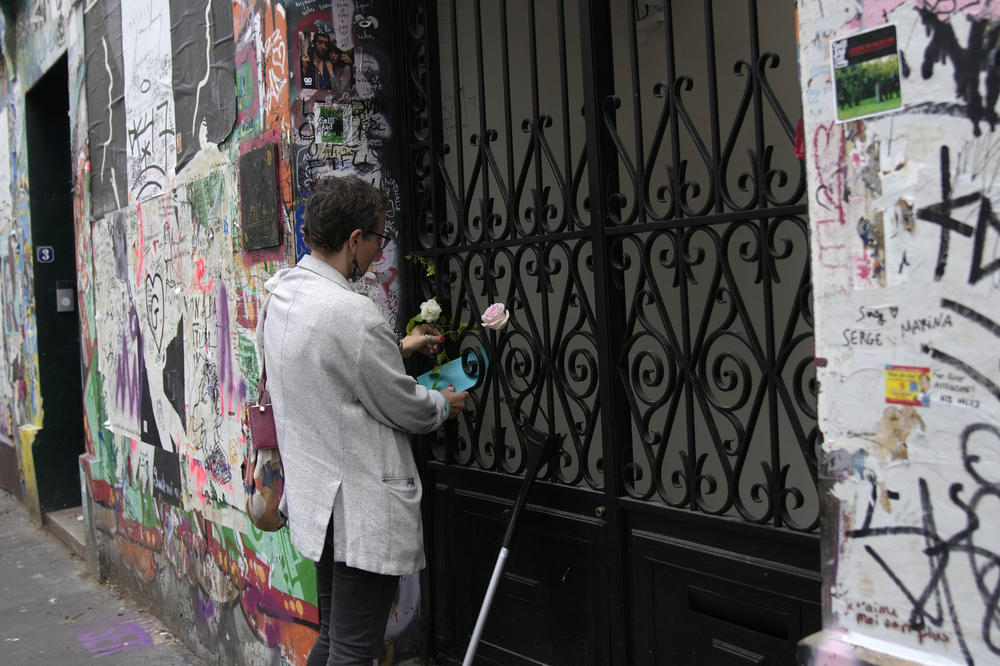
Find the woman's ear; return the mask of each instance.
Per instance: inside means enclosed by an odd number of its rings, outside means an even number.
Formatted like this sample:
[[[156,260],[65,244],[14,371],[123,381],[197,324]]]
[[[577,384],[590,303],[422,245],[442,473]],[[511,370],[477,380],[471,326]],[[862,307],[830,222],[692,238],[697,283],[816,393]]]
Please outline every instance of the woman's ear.
[[[362,229],[358,228],[351,232],[348,238],[348,245],[352,252],[353,252],[360,241],[365,232]]]

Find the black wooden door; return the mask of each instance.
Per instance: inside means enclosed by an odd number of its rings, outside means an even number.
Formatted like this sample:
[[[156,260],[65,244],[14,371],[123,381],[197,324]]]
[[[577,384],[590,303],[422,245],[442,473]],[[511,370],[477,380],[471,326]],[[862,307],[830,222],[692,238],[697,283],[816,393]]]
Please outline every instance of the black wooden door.
[[[406,266],[420,284],[413,303],[435,296],[455,322],[475,322],[490,303],[503,301],[512,315],[509,327],[497,332],[474,326],[461,331],[448,353],[472,359],[477,349],[490,362],[488,376],[456,423],[424,441],[431,581],[428,598],[433,650],[442,663],[461,662],[526,463],[524,425],[564,437],[562,450],[545,467],[529,501],[479,651],[479,662],[503,664],[792,664],[796,641],[820,627],[819,510],[815,463],[816,430],[804,165],[794,147],[800,104],[795,58],[794,3],[788,0],[638,2],[633,0],[430,0],[402,4],[410,126],[407,245],[414,260]]]
[[[77,313],[76,266],[73,213],[73,163],[69,119],[68,59],[63,55],[25,94],[25,108],[32,245],[34,249],[33,276],[37,330],[40,397],[45,407],[41,427],[32,445],[35,481],[37,485],[39,508],[43,513],[81,505],[78,456],[85,452],[80,346],[80,324]]]

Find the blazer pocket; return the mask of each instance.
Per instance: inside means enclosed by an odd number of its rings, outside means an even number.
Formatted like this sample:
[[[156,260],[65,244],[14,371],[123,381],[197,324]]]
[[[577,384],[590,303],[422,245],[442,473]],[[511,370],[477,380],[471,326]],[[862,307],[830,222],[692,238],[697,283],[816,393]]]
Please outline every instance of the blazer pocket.
[[[385,483],[397,489],[415,489],[416,487],[414,476],[398,476],[384,475],[382,481]]]

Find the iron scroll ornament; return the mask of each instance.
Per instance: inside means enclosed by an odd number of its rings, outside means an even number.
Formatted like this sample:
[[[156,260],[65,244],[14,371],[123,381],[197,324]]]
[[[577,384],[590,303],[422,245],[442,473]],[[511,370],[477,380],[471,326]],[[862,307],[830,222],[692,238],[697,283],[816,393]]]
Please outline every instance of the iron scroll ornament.
[[[410,13],[411,167],[412,253],[434,261],[437,274],[420,286],[422,298],[437,294],[457,321],[473,321],[489,301],[502,300],[518,316],[509,329],[497,334],[467,330],[458,346],[483,346],[491,365],[463,415],[430,452],[438,462],[510,475],[523,473],[523,455],[515,429],[522,423],[567,435],[557,462],[544,472],[552,483],[609,492],[655,507],[688,509],[808,532],[817,527],[815,381],[813,366],[804,165],[794,154],[796,96],[780,77],[795,60],[761,48],[755,3],[748,3],[747,44],[729,44],[715,52],[712,3],[704,3],[707,78],[687,76],[690,63],[675,57],[681,41],[674,27],[663,25],[666,50],[641,59],[631,17],[623,23],[632,33],[614,32],[614,93],[585,79],[581,99],[571,80],[579,63],[571,48],[576,12],[555,13],[554,40],[535,43],[519,54],[522,67],[486,71],[510,63],[513,15],[503,12],[484,24],[480,5],[438,4],[440,19],[423,23],[423,10]],[[494,63],[481,33],[494,28],[501,34]],[[539,91],[542,69],[559,86]],[[533,31],[540,12],[517,16]],[[581,107],[597,111],[585,127]]]

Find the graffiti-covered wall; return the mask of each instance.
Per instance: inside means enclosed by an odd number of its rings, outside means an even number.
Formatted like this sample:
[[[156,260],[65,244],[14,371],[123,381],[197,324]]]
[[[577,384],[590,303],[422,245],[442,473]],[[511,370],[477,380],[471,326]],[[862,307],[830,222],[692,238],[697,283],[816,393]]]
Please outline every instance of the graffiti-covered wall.
[[[923,663],[995,663],[1000,656],[997,567],[1000,562],[1000,367],[1000,223],[994,208],[1000,201],[1000,133],[997,102],[1000,91],[1000,8],[990,1],[952,2],[885,0],[799,2],[800,58],[809,177],[820,423],[824,439],[821,468],[825,476],[824,579],[827,634],[812,644],[814,663],[855,663],[851,645]]]
[[[303,203],[314,180],[330,174],[357,174],[388,193],[387,232],[393,233],[402,216],[393,131],[397,74],[390,59],[392,19],[388,0],[94,0],[21,0],[3,15],[4,106],[0,111],[0,154],[10,157],[10,168],[0,168],[0,220],[6,240],[0,256],[4,334],[0,396],[0,445],[14,451],[40,427],[45,406],[37,388],[38,358],[32,297],[32,247],[23,116],[25,92],[63,53],[67,56],[76,244],[77,305],[81,334],[85,448],[79,467],[90,549],[97,554],[101,573],[139,592],[178,634],[208,659],[225,663],[304,663],[318,627],[314,568],[291,547],[287,531],[265,535],[247,523],[241,467],[247,443],[242,424],[244,404],[254,398],[258,366],[253,337],[265,279],[306,252],[301,234]],[[418,653],[419,580],[404,578],[388,632],[390,663]],[[361,286],[395,325],[400,292],[394,244],[389,244]],[[34,482],[29,460],[17,461],[25,485]]]

